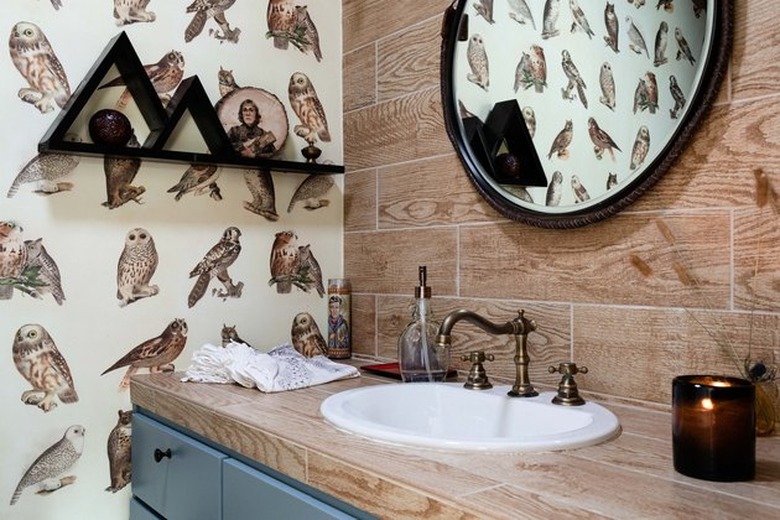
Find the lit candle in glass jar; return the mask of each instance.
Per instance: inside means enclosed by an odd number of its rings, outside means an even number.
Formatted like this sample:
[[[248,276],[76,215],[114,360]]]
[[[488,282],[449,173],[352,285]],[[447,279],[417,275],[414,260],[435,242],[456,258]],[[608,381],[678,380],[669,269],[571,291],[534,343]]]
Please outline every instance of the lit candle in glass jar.
[[[740,481],[755,478],[755,388],[751,382],[737,378],[703,375],[689,375],[674,378],[672,393],[672,422],[674,467],[677,472],[696,478],[719,481]]]

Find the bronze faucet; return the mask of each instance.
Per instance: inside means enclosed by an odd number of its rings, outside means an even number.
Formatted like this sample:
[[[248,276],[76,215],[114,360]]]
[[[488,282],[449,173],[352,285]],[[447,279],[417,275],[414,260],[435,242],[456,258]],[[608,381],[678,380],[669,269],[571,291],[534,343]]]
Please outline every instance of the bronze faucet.
[[[516,346],[514,360],[516,368],[516,376],[514,384],[508,395],[514,397],[532,397],[539,394],[531,384],[529,379],[528,368],[530,360],[527,345],[527,335],[536,329],[536,322],[525,318],[522,310],[518,312],[518,317],[508,322],[501,324],[493,323],[474,312],[464,309],[458,309],[449,313],[444,319],[439,329],[436,339],[437,345],[448,349],[451,345],[451,332],[455,324],[462,320],[468,321],[489,333],[497,335],[504,334],[511,334],[515,336]]]

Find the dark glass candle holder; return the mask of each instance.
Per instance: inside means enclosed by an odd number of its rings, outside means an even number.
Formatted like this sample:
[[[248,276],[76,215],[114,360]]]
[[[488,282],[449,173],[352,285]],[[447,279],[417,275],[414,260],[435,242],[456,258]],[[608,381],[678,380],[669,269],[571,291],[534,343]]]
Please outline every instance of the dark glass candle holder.
[[[742,379],[722,376],[698,375],[687,375],[674,378],[672,392],[672,424],[674,469],[678,472],[691,477],[715,481],[742,481],[754,479],[755,474],[755,387],[751,382]]]

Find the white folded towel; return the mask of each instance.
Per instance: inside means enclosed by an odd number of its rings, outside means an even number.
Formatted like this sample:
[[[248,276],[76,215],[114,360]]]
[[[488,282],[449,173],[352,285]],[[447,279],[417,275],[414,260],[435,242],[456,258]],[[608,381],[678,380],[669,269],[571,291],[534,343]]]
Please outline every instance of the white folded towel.
[[[265,353],[241,343],[231,343],[224,347],[206,344],[193,354],[191,365],[185,372],[182,382],[218,383],[225,384],[234,382],[248,388],[256,387],[262,392],[276,392],[304,388],[342,379],[358,377],[360,371],[355,367],[334,362],[321,355],[310,358],[305,357],[295,350],[290,343],[284,343]]]

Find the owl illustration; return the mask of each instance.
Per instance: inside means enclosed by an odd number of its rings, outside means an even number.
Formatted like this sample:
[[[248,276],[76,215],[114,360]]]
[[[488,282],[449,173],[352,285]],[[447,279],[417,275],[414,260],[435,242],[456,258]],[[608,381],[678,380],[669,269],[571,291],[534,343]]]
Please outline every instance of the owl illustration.
[[[548,186],[546,194],[546,206],[554,207],[560,205],[563,189],[562,185],[563,183],[563,177],[561,171],[555,171],[552,176],[551,182]]]
[[[167,53],[156,63],[144,65],[144,69],[161,101],[165,106],[170,101],[172,93],[179,85],[183,77],[185,64],[185,60],[181,52],[174,50]],[[125,88],[114,106],[121,111],[127,106],[132,97],[128,89]],[[120,76],[110,80],[98,88],[101,89],[127,85],[124,79]]]
[[[0,221],[0,281],[6,281],[10,283],[0,283],[0,300],[7,300],[12,298],[14,286],[21,282],[21,278],[27,261],[27,248],[21,236],[22,227],[11,221]]]
[[[534,30],[536,30],[535,22],[526,0],[508,0],[509,10],[509,18],[520,24],[524,25],[529,22]]]
[[[307,75],[301,72],[295,72],[290,78],[288,90],[290,105],[302,124],[294,126],[295,134],[303,138],[312,146],[319,139],[324,142],[330,142],[331,138],[328,127],[326,114],[314,87]]]
[[[114,4],[113,17],[115,18],[117,26],[127,25],[139,22],[151,22],[155,21],[156,17],[155,13],[147,10],[150,0],[114,0]]]
[[[221,42],[227,41],[233,43],[237,43],[242,29],[236,27],[232,30],[225,16],[225,12],[235,3],[235,0],[194,0],[186,9],[186,13],[194,13],[193,18],[185,30],[185,42],[190,42],[202,32],[208,20],[213,19],[222,31],[216,30],[210,30],[208,34]]]
[[[617,54],[619,51],[618,44],[619,22],[615,12],[615,8],[613,3],[606,2],[604,16],[605,25],[607,34],[604,36],[604,40],[609,47]]]
[[[676,56],[676,60],[686,59],[691,65],[695,65],[696,61],[689,46],[687,41],[684,36],[681,29],[677,26],[675,29],[675,38],[677,43],[678,49]]]
[[[221,200],[220,190],[216,183],[221,173],[222,169],[215,165],[203,164],[191,164],[184,173],[178,183],[166,191],[169,193],[176,193],[175,200],[178,201],[187,193],[193,193],[196,195],[202,195],[207,192],[211,193],[212,198],[219,197],[215,200]]]
[[[543,26],[541,38],[546,39],[557,36],[560,32],[557,28],[557,24],[560,12],[560,0],[546,0],[544,5],[543,14]]]
[[[569,0],[569,6],[574,20],[571,27],[571,31],[572,33],[579,29],[581,30],[591,39],[594,34],[583,11],[576,0]]]
[[[133,228],[126,234],[124,248],[118,261],[117,270],[117,291],[116,296],[119,301],[119,306],[123,307],[140,299],[153,296],[159,293],[158,285],[148,285],[158,266],[158,255],[153,238],[147,230],[142,228]]]
[[[675,0],[660,0],[657,2],[656,9],[658,10],[661,8],[668,12],[673,12],[674,8],[674,4],[673,1]]]
[[[649,110],[650,113],[655,113],[658,107],[658,93],[657,84],[655,76],[652,72],[647,72],[644,78],[639,79],[635,90],[634,99],[633,112]]]
[[[588,120],[588,129],[589,135],[594,145],[594,149],[597,159],[601,159],[605,150],[609,152],[613,162],[615,159],[614,150],[622,151],[613,140],[608,133],[601,129],[594,118],[590,117]]]
[[[320,44],[319,34],[315,25],[308,11],[307,6],[296,5],[295,10],[294,35],[299,36],[299,40],[292,40],[294,43],[298,43],[298,49],[305,53],[312,52],[319,63],[322,59],[322,54]]]
[[[686,99],[684,94],[679,86],[675,76],[670,74],[669,80],[670,84],[669,83],[670,92],[675,104],[673,109],[670,109],[670,116],[672,119],[676,119],[678,115],[679,110],[683,108],[686,102]]]
[[[107,444],[107,454],[109,463],[110,485],[104,490],[114,493],[122,489],[130,483],[132,474],[131,457],[132,423],[132,411],[126,411],[118,410],[118,419],[116,424],[111,431],[108,437]]]
[[[650,135],[648,127],[642,124],[639,129],[633,145],[630,161],[630,169],[633,170],[637,169],[640,165],[644,163],[648,153],[650,144]]]
[[[502,185],[502,188],[520,200],[528,203],[533,204],[534,202],[532,197],[526,188],[527,187],[516,185]]]
[[[219,92],[221,97],[224,97],[236,90],[241,88],[236,82],[232,70],[225,69],[220,66],[220,70],[218,72],[218,78]]]
[[[517,65],[515,70],[514,91],[516,94],[521,86],[525,89],[527,89],[534,85],[531,77],[530,64],[530,55],[522,51],[520,60]]]
[[[42,242],[42,237],[35,240],[25,240],[25,246],[27,250],[27,257],[25,270],[30,270],[34,269],[37,274],[37,281],[43,284],[42,286],[35,286],[33,290],[37,293],[50,293],[59,306],[66,300],[62,287],[60,271],[55,261],[49,254]]]
[[[311,281],[306,286],[313,285],[321,299],[325,293],[322,276],[322,272],[319,264],[310,248],[310,243],[305,246],[299,246],[299,264],[300,262],[299,274],[302,279]]]
[[[244,172],[244,179],[253,200],[243,202],[243,207],[250,212],[260,215],[271,221],[275,221],[280,219],[275,207],[275,190],[272,176],[270,171],[265,169],[246,169]]]
[[[529,106],[522,107],[522,114],[528,131],[531,138],[535,137],[536,125],[536,117],[533,108]]]
[[[644,38],[639,30],[630,17],[626,17],[626,21],[628,29],[629,45],[629,49],[638,54],[645,53],[649,59],[649,53]]]
[[[268,31],[266,35],[267,38],[273,38],[273,44],[276,49],[287,49],[296,23],[296,14],[294,4],[292,0],[269,0],[267,8],[267,23]]]
[[[668,25],[665,21],[661,21],[655,38],[654,53],[654,66],[658,67],[664,64],[668,61],[665,55],[668,41]]]
[[[21,88],[18,92],[18,96],[21,100],[34,106],[43,114],[54,110],[54,103],[62,109],[71,95],[70,86],[64,69],[44,33],[38,26],[30,22],[22,21],[13,26],[9,40],[9,50],[11,58],[15,66],[28,83],[29,88]]]
[[[104,171],[106,180],[107,200],[101,204],[109,209],[115,209],[132,200],[140,204],[140,197],[145,191],[145,187],[131,185],[142,163],[141,158],[107,155],[104,159]],[[134,133],[133,133],[127,145],[129,147],[141,147]]]
[[[53,410],[57,405],[55,401],[56,396],[62,403],[71,404],[79,400],[68,364],[58,349],[54,341],[46,329],[38,324],[26,324],[19,328],[15,335],[12,349],[15,366],[24,379],[31,385],[32,389],[22,392],[21,399],[23,403],[36,406],[45,412]]]
[[[693,8],[694,14],[696,18],[700,18],[703,13],[706,12],[707,6],[707,0],[693,0]]]
[[[588,104],[585,91],[586,87],[585,83],[580,74],[576,66],[573,62],[570,54],[568,50],[564,49],[562,52],[562,67],[567,80],[567,85],[561,89],[563,99],[573,99],[572,91],[575,87],[577,90],[578,96],[584,107],[587,108]]]
[[[606,190],[610,190],[618,184],[617,174],[616,174],[612,172],[608,172],[608,174],[606,184]]]
[[[16,504],[20,498],[23,491],[28,487],[36,486],[38,493],[50,493],[75,482],[76,476],[72,475],[59,477],[70,469],[78,460],[82,454],[84,443],[85,428],[80,425],[73,425],[68,428],[62,438],[43,452],[26,471],[17,486],[10,501],[10,505]]]
[[[302,202],[305,209],[312,211],[329,205],[331,201],[323,196],[333,187],[334,183],[332,176],[314,174],[310,174],[307,178],[303,180],[294,193],[287,209],[290,214],[297,203]]]
[[[291,329],[291,340],[294,348],[305,357],[310,358],[320,354],[327,355],[327,345],[314,318],[309,313],[301,312],[294,317]]]
[[[228,325],[224,324],[221,330],[221,346],[226,347],[230,343],[242,343],[251,346],[248,342],[242,339],[238,334],[235,325],[231,326],[226,326]]]
[[[493,17],[493,0],[478,0],[478,2],[473,4],[474,9],[478,15],[483,17],[488,23],[492,24],[496,23]]]
[[[616,91],[615,82],[611,66],[608,62],[604,62],[600,69],[599,81],[602,93],[599,101],[610,109],[614,111],[616,103]]]
[[[546,61],[543,48],[537,45],[531,45],[530,53],[523,52],[520,61],[516,67],[514,88],[516,93],[521,85],[525,90],[533,86],[536,93],[541,93],[547,85],[546,83],[547,73]]]
[[[481,88],[487,91],[489,84],[489,65],[488,58],[483,38],[480,34],[473,34],[469,39],[467,50],[467,60],[472,73],[467,73],[467,79]]]
[[[164,331],[157,337],[147,340],[135,347],[102,373],[102,375],[119,368],[127,366],[128,368],[119,386],[120,391],[129,388],[130,378],[141,368],[148,368],[151,374],[162,371],[169,372],[175,369],[173,362],[183,350],[186,344],[188,328],[184,319],[176,318],[168,324]]]
[[[292,280],[298,273],[300,266],[300,260],[299,251],[297,243],[297,237],[293,231],[284,231],[276,233],[272,248],[270,258],[271,283],[276,283],[276,287],[277,293],[282,294],[290,293],[292,286]]]
[[[587,190],[583,185],[577,175],[572,175],[571,180],[571,184],[575,199],[575,203],[581,203],[591,199]]]
[[[628,0],[629,5],[630,4],[634,4],[637,9],[638,9],[645,5],[645,0]]]
[[[212,247],[190,273],[189,278],[198,277],[188,297],[188,306],[193,307],[204,295],[211,280],[215,277],[223,284],[225,290],[213,290],[212,294],[221,298],[233,297],[237,298],[241,296],[244,283],[240,282],[234,284],[227,270],[236,260],[241,251],[241,245],[239,239],[242,232],[236,227],[232,226],[225,229],[219,242]]]
[[[563,128],[554,139],[547,157],[550,159],[554,153],[558,159],[568,159],[569,155],[568,147],[569,147],[572,141],[573,133],[573,124],[571,120],[567,120],[565,123]]]
[[[29,183],[37,183],[35,191],[40,194],[47,195],[69,190],[73,187],[73,183],[58,181],[72,172],[80,162],[80,156],[65,153],[43,152],[38,154],[23,167],[14,180],[6,197],[11,198],[16,195],[21,185]],[[66,135],[66,140],[76,141],[81,140],[72,135]]]

